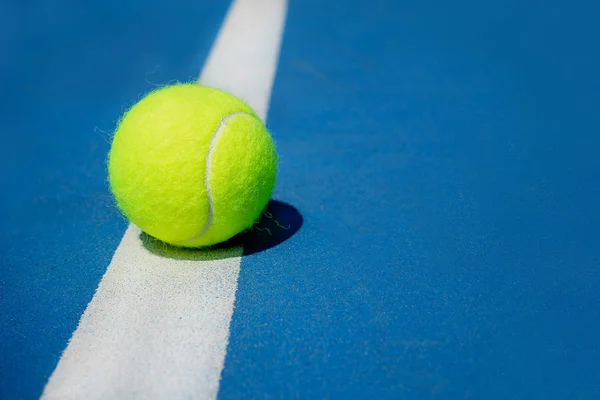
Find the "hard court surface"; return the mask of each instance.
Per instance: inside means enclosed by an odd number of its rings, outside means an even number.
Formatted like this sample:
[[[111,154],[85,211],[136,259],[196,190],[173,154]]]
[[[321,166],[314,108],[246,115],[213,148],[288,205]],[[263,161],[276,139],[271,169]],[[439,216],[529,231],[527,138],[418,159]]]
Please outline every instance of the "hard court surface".
[[[599,3],[593,1],[289,0],[164,0],[48,1],[0,3],[0,77],[3,89],[0,163],[0,399],[70,398],[330,399],[600,399],[600,111]],[[276,142],[280,160],[277,185],[264,227],[217,254],[153,248],[115,209],[107,186],[105,160],[115,123],[123,111],[147,91],[170,82],[197,80],[204,72],[208,83],[221,83],[258,106]],[[207,61],[216,45],[228,56]],[[236,9],[236,21],[225,30],[227,15]]]

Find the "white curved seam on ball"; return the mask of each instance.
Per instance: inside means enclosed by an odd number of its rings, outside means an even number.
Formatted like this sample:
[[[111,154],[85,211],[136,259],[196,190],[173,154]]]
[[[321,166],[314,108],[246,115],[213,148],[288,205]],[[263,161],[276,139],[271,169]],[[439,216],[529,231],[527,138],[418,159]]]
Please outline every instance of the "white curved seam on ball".
[[[210,178],[212,158],[212,154],[221,133],[230,119],[239,115],[247,115],[251,116],[251,114],[243,111],[234,112],[225,116],[221,119],[217,128],[211,138],[209,148],[206,159],[205,185],[207,190],[208,206],[208,215],[206,223],[202,231],[193,237],[179,242],[177,243],[183,244],[192,242],[203,236],[211,226],[214,218],[214,212],[213,207],[214,207],[212,191],[210,184]]]

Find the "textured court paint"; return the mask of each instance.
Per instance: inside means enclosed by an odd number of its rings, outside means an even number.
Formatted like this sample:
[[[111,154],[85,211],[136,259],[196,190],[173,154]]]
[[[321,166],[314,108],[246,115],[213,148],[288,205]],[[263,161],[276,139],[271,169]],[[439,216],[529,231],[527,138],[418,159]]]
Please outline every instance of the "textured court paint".
[[[180,399],[213,399],[217,397],[220,376],[224,361],[243,248],[239,246],[230,249],[227,257],[209,261],[184,261],[153,254],[144,247],[139,229],[130,225],[111,263],[59,363],[44,391],[43,399],[103,399],[107,398]],[[265,54],[278,54],[278,50],[269,47],[280,45],[280,39],[272,39],[282,33],[286,7],[281,0],[271,0],[258,3],[248,0],[238,0],[232,4],[201,76],[201,82],[215,87],[226,80],[219,74],[225,72],[241,78],[231,79],[227,89],[234,94],[245,93],[250,106],[256,107],[258,116],[265,119],[273,76],[265,77],[264,70],[276,72],[277,57],[264,57]],[[251,45],[254,51],[243,51],[243,58],[239,58],[237,43],[244,41],[229,32],[234,25],[238,36],[249,30],[257,34],[246,45]],[[231,62],[234,57],[238,69],[224,67],[219,62]],[[252,13],[258,6],[263,12]]]
[[[139,0],[114,0],[83,2],[76,0],[46,1],[35,0],[28,2],[0,2],[0,26],[15,34],[2,35],[0,70],[3,90],[0,159],[0,337],[0,399],[38,399],[95,291],[127,227],[112,203],[106,180],[105,160],[110,136],[119,115],[141,94],[164,82],[194,80],[207,56],[229,4],[225,1],[172,0],[145,0],[141,9]]]
[[[242,247],[232,249],[229,257],[222,260],[203,262],[170,259],[150,253],[143,245],[137,228],[130,225],[92,301],[88,306],[68,347],[44,391],[43,399],[211,399],[216,397],[236,290]]]
[[[288,23],[269,111],[271,128],[277,132],[282,161],[276,198],[298,207],[305,221],[298,234],[271,251],[243,260],[220,395],[224,399],[600,399],[600,349],[600,213],[600,135],[600,54],[597,49],[599,1],[460,1],[308,0],[290,3]]]
[[[266,119],[273,82],[276,71],[287,10],[287,0],[239,0],[234,2],[223,25],[222,32],[218,37],[215,46],[227,48],[228,51],[214,53],[208,60],[199,80],[206,83],[233,93],[250,104],[261,118]]]

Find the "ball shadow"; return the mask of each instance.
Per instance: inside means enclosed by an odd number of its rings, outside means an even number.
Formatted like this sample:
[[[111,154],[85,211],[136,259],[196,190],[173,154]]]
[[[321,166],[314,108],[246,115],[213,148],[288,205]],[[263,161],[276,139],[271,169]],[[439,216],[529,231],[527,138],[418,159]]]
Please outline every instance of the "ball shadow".
[[[292,237],[301,227],[303,223],[303,218],[297,209],[286,203],[275,200],[271,200],[262,214],[260,219],[249,229],[239,234],[227,241],[213,246],[200,248],[189,248],[174,246],[161,241],[143,232],[139,235],[144,247],[153,254],[174,259],[203,261],[216,260],[255,254],[277,246]]]

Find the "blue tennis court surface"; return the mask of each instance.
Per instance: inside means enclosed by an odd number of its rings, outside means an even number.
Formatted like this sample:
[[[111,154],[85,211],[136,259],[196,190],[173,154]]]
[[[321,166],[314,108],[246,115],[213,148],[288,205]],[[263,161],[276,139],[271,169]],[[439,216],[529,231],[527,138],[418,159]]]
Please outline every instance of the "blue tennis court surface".
[[[242,257],[234,309],[218,392],[218,399],[505,399],[600,399],[600,211],[600,100],[599,3],[591,1],[327,1],[308,0],[289,2],[267,119],[281,158],[274,205],[298,227],[297,232],[272,246],[257,245]],[[85,2],[64,0],[56,2],[37,1],[0,6],[2,31],[3,143],[0,149],[0,399],[39,399],[129,226],[114,207],[106,180],[105,159],[119,114],[155,85],[197,79],[230,5],[229,1],[171,0]]]

